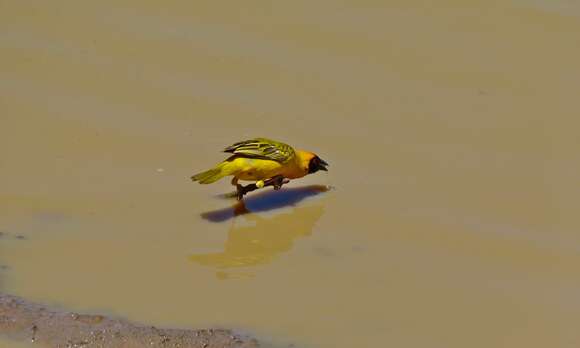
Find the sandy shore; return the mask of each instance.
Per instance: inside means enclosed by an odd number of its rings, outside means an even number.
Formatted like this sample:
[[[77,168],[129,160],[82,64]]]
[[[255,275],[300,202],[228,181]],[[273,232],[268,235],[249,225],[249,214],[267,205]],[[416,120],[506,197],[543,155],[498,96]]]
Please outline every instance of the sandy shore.
[[[34,303],[29,302],[15,296],[0,293],[0,334],[11,338],[31,341],[42,347],[120,347],[124,348],[143,347],[185,347],[208,348],[248,348],[260,346],[256,340],[224,329],[189,330],[185,329],[165,329],[131,323],[125,320],[106,317],[99,315],[92,315],[55,311]]]

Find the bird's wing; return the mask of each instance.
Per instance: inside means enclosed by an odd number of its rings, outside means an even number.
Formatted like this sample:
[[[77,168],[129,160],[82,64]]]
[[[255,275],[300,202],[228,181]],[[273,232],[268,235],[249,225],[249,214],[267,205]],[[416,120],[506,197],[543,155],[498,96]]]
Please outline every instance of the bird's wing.
[[[226,148],[224,152],[232,153],[236,155],[240,155],[245,157],[258,158],[276,161],[282,163],[286,162],[295,156],[294,148],[286,144],[268,139],[264,138],[256,138],[250,140],[242,141],[234,144]]]

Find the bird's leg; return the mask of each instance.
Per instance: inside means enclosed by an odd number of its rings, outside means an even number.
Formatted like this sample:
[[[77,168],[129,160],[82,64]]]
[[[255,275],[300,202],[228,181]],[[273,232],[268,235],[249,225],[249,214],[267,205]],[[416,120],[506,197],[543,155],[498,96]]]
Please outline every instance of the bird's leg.
[[[245,186],[245,187],[239,184],[236,184],[236,188],[237,190],[236,194],[237,200],[242,200],[244,195],[251,190],[248,190],[248,186],[250,186],[251,185]]]
[[[238,183],[239,178],[237,177],[233,177],[231,181],[231,184],[235,186],[236,186],[236,196],[237,200],[242,200],[244,195],[248,192],[247,187],[245,187],[239,184]]]
[[[288,184],[290,181],[290,179],[282,177],[277,181],[277,186],[273,187],[276,189],[274,190],[278,190],[283,186],[281,185]]]
[[[242,200],[244,195],[259,188],[256,184],[251,184],[244,186],[237,184],[237,198],[238,200]]]
[[[290,180],[279,175],[263,181],[263,185],[260,184],[259,186],[255,183],[244,186],[236,183],[237,193],[237,199],[242,200],[244,195],[265,186],[273,186],[275,190],[279,190],[282,186],[282,185],[286,184],[290,182]],[[232,182],[233,184],[233,179]]]
[[[278,176],[273,177],[265,181],[264,182],[264,186],[273,186],[275,190],[279,190],[282,186],[284,184],[286,184],[290,182],[290,180],[286,178],[285,179],[282,175],[278,175]]]

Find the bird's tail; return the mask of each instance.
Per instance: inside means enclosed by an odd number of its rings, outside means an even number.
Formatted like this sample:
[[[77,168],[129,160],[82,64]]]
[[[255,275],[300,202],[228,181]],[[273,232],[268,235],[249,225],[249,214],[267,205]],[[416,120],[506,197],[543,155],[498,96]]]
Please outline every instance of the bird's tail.
[[[215,167],[209,170],[194,175],[190,178],[194,181],[198,181],[201,184],[211,184],[230,174],[225,170],[225,163],[220,163]]]

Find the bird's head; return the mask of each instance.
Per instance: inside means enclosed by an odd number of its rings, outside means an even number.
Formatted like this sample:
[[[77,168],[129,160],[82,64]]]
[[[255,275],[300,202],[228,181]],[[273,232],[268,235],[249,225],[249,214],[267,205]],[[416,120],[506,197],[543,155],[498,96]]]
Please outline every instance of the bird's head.
[[[299,150],[297,152],[297,156],[299,160],[301,166],[307,174],[311,174],[316,172],[320,170],[328,171],[327,167],[328,163],[323,160],[315,154],[311,152]]]

